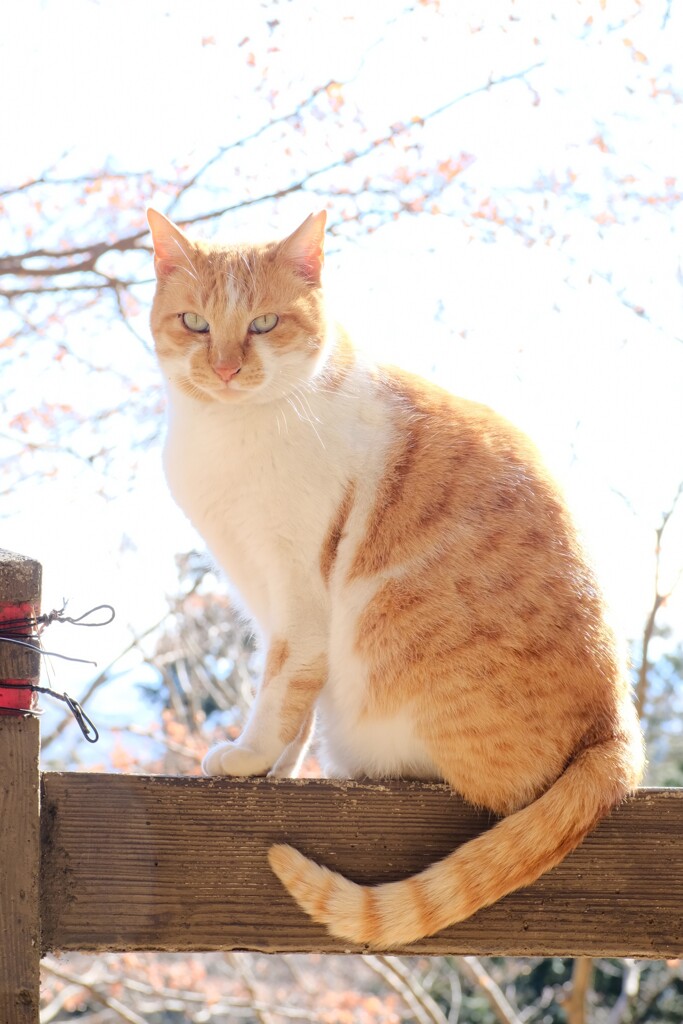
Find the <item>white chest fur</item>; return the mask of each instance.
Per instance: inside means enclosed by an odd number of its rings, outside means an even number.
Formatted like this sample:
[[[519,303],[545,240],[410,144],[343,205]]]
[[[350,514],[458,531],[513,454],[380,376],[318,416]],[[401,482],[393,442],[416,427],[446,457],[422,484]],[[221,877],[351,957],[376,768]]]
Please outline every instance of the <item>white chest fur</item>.
[[[170,394],[169,428],[165,452],[166,475],[173,495],[205,540],[267,635],[271,631],[273,601],[282,600],[297,569],[307,576],[309,587],[323,595],[323,582],[320,573],[320,550],[350,480],[361,478],[368,481],[382,473],[382,455],[392,433],[386,413],[360,387],[354,395],[311,392],[297,409],[284,400],[261,405],[248,403],[238,406],[200,403],[174,390]]]

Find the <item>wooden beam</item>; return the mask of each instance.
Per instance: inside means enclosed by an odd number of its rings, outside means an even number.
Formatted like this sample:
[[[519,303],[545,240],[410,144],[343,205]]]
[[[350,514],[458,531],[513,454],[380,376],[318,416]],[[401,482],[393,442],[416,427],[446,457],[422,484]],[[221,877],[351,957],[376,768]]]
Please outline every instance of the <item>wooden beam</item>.
[[[444,785],[412,783],[369,784],[321,780],[215,779],[48,773],[43,775],[43,857],[42,918],[44,950],[158,950],[363,951],[332,938],[300,911],[267,866],[266,851],[273,841],[287,841],[313,857],[363,883],[397,879],[421,869],[490,826],[494,819],[467,806]],[[409,953],[592,956],[674,957],[683,954],[683,789],[642,790],[605,820],[565,862],[525,891],[513,894],[467,921],[400,951]]]
[[[0,644],[0,707],[12,709],[0,715],[0,1021],[4,1024],[39,1024],[39,977],[40,939],[39,896],[38,890],[40,859],[39,762],[39,731],[37,719],[23,714],[18,709],[30,707],[32,694],[28,689],[3,689],[3,681],[34,681],[39,675],[39,656],[33,651],[2,640]],[[21,636],[31,632],[30,626],[16,621],[39,612],[41,571],[39,562],[0,550],[0,623],[7,622],[6,635]]]

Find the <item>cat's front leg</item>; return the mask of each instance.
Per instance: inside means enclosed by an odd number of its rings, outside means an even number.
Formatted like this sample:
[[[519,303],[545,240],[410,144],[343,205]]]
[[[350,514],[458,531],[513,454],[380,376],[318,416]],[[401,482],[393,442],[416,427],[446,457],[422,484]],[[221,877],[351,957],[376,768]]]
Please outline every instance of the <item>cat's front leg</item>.
[[[290,778],[297,777],[313,735],[315,723],[315,712],[312,708],[301,727],[297,736],[284,751],[269,773],[270,776],[280,778]]]
[[[223,775],[246,776],[266,774],[277,764],[289,746],[293,744],[304,731],[327,676],[327,659],[320,642],[300,641],[295,645],[281,638],[270,644],[264,677],[243,732],[237,741],[220,743],[211,749],[204,758],[202,766],[206,775]]]

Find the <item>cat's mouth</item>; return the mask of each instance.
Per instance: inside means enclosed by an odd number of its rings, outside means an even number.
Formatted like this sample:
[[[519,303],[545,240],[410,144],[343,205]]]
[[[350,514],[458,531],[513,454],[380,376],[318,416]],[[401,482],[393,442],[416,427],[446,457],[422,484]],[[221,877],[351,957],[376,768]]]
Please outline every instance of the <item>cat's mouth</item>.
[[[211,386],[207,389],[212,398],[217,401],[224,403],[230,403],[242,401],[249,398],[255,389],[254,387],[246,386],[243,381],[234,378],[238,375],[234,375],[229,381],[222,381],[218,379],[211,381]]]

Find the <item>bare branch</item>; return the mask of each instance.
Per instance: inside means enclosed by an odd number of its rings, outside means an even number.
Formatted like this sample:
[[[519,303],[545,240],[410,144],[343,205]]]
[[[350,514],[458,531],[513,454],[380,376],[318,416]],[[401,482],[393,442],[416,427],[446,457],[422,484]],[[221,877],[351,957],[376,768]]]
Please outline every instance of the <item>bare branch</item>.
[[[524,1024],[499,987],[484,968],[480,960],[474,956],[454,956],[453,960],[460,971],[471,984],[479,987],[484,993],[495,1016],[501,1024]]]
[[[395,991],[399,994],[415,1017],[418,1024],[448,1024],[448,1020],[439,1007],[422,985],[414,973],[409,971],[400,958],[392,956],[366,954],[363,958],[366,964],[377,974]]]
[[[567,1019],[567,1024],[586,1024],[587,1020],[586,1013],[586,1005],[587,997],[594,971],[594,962],[592,958],[583,957],[574,959],[570,992],[561,1000]]]
[[[138,647],[141,641],[158,629],[164,623],[171,613],[170,610],[156,622],[141,633],[134,636],[133,640],[93,679],[85,691],[79,698],[79,703],[83,704],[87,702],[97,690],[105,684],[111,681],[111,671],[125,656]],[[41,747],[45,749],[60,736],[69,724],[74,721],[71,713],[67,712],[51,733],[41,737]]]
[[[654,595],[651,607],[645,623],[642,642],[641,657],[636,688],[636,707],[639,717],[643,716],[648,693],[649,675],[650,670],[649,649],[655,630],[657,615],[661,608],[672,595],[680,579],[680,574],[669,589],[665,592],[660,591],[661,556],[663,539],[667,527],[683,494],[683,480],[678,488],[670,507],[663,515],[660,524],[655,531]]]
[[[111,280],[110,286],[114,294],[118,310],[122,321],[128,330],[136,339],[147,352],[152,352],[152,347],[147,339],[138,333],[131,324],[123,305],[121,292],[130,282],[121,282]]]
[[[306,191],[308,184],[316,178],[343,167],[355,164],[401,136],[409,135],[417,126],[421,126],[444,113],[462,101],[511,81],[524,79],[526,75],[542,66],[544,62],[538,62],[520,71],[494,79],[490,78],[485,84],[460,94],[449,101],[421,116],[412,118],[409,123],[393,125],[385,135],[374,139],[366,147],[350,151],[322,166],[310,171],[288,186],[252,197],[244,197],[238,201],[209,212],[178,220],[181,225],[210,222],[237,210],[280,199],[297,192]],[[151,251],[150,244],[137,244],[149,234],[146,228],[113,242],[102,242],[60,250],[40,248],[0,257],[0,275],[52,278],[78,273],[98,273],[97,262],[106,253],[136,250]],[[272,125],[292,118],[297,114],[289,114],[271,122],[243,140],[226,146],[207,162],[184,184],[170,204],[171,209],[180,196],[229,150],[256,137]],[[1,294],[12,296],[60,289],[39,286],[33,289],[15,289]],[[54,260],[54,264],[48,267],[30,267],[26,263],[37,259]],[[329,86],[325,85],[315,90],[308,103]]]
[[[258,998],[256,982],[250,966],[248,953],[235,953],[229,952],[225,954],[226,960],[241,978],[251,1000],[251,1007],[257,1020],[262,1024],[273,1024],[270,1014]]]
[[[631,1019],[629,1011],[639,992],[641,973],[641,965],[631,958],[625,958],[623,962],[622,990],[607,1019],[607,1024],[622,1024]]]
[[[42,1008],[40,1014],[40,1024],[51,1024],[52,1020],[60,1013],[65,1003],[73,997],[82,991],[81,985],[73,984],[64,986],[47,1005]]]
[[[184,194],[200,180],[209,168],[218,162],[227,153],[255,140],[275,126],[288,123],[301,116],[301,112],[313,104],[315,100],[335,83],[331,80],[324,85],[315,88],[308,97],[304,100],[292,111],[284,115],[274,118],[251,133],[222,147],[197,170],[188,180],[184,182],[166,210],[167,215],[170,215]]]
[[[145,996],[158,998],[158,1008],[176,1011],[191,1008],[202,1010],[206,1004],[206,995],[202,992],[171,988],[151,984],[127,977],[122,977],[109,973],[104,980],[109,984],[121,983],[130,992]],[[298,1021],[306,1020],[315,1021],[319,1020],[318,1015],[296,1008],[276,1005],[265,1002],[222,995],[217,1003],[212,1004],[213,1016],[223,1012],[234,1015],[237,1010],[243,1009],[252,1013],[256,1010],[273,1012],[279,1016],[290,1017]]]
[[[43,968],[51,974],[72,984],[76,984],[90,993],[95,1000],[112,1011],[121,1020],[129,1024],[148,1024],[145,1020],[131,1009],[115,998],[104,994],[93,981],[89,979],[87,975],[81,976],[76,975],[60,967],[51,958],[47,958],[42,961]]]

